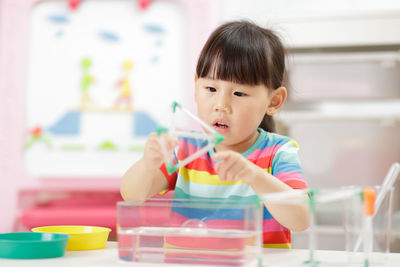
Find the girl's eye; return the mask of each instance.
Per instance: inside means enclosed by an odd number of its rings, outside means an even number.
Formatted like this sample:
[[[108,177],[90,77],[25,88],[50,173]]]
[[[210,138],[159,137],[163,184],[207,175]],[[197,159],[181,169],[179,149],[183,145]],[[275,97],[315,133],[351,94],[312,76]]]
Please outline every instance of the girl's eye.
[[[241,97],[242,96],[246,96],[246,94],[242,92],[234,92],[234,95]]]
[[[212,87],[206,87],[206,89],[210,92],[216,92],[216,89]]]

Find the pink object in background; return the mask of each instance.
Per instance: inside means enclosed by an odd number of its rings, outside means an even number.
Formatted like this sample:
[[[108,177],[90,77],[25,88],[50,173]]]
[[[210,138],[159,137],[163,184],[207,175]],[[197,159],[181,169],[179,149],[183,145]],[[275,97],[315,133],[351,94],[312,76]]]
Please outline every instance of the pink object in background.
[[[81,2],[81,0],[69,0],[69,6],[71,10],[77,10]]]
[[[139,5],[142,10],[146,10],[151,1],[152,0],[139,0]]]
[[[112,229],[111,236],[115,236],[116,224],[116,202],[122,201],[119,190],[112,190],[88,191],[69,190],[71,191],[57,190],[24,190],[19,194],[21,214],[17,224],[18,230],[25,231],[30,231],[33,227],[60,225],[83,225],[107,227]]]

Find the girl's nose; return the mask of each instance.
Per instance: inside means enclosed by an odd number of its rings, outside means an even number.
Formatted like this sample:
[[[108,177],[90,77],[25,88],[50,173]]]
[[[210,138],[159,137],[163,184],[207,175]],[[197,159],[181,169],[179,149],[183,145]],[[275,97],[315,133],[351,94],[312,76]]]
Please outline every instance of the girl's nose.
[[[229,101],[226,96],[220,95],[222,96],[218,97],[216,102],[214,106],[215,111],[224,112],[230,113],[231,112],[231,108],[229,102]]]
[[[227,112],[229,112],[229,110],[227,106],[220,105],[216,105],[215,108],[216,111]]]

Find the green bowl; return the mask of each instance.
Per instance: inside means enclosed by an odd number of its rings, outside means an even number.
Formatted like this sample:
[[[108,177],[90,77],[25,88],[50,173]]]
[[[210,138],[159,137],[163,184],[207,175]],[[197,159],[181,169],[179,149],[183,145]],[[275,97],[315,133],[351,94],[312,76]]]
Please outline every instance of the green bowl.
[[[25,259],[30,259],[51,258],[63,256],[65,251],[69,236],[64,234],[46,233],[22,232],[16,232],[14,233],[10,233],[0,234],[0,258]]]

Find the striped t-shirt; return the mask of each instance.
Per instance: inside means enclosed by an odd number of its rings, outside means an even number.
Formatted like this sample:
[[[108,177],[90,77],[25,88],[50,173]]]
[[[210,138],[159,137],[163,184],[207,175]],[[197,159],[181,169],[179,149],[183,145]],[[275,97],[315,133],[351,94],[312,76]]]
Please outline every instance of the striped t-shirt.
[[[164,164],[161,169],[165,175],[168,182],[168,190],[175,190],[174,194],[174,198],[179,199],[205,199],[209,198],[214,199],[252,199],[257,195],[249,184],[243,181],[229,182],[225,182],[221,181],[214,168],[216,162],[211,158],[215,151],[211,150],[170,175],[166,171]],[[281,135],[267,132],[262,129],[258,129],[259,135],[254,144],[246,151],[242,155],[255,164],[271,174],[294,189],[304,189],[307,187],[303,178],[301,166],[297,152],[299,147],[296,142],[289,138]],[[279,248],[291,248],[291,235],[289,230],[276,221],[264,206],[263,223],[263,239],[264,247]],[[175,153],[176,160],[180,161],[205,146],[206,141],[192,138],[183,138],[179,140],[179,146]]]

